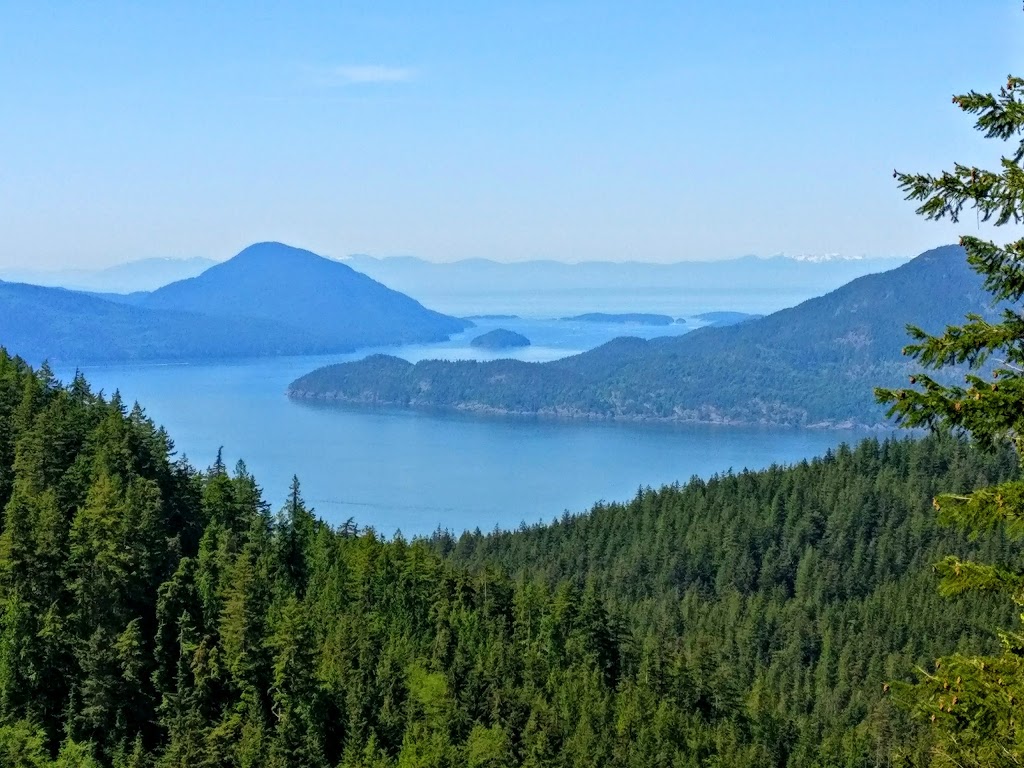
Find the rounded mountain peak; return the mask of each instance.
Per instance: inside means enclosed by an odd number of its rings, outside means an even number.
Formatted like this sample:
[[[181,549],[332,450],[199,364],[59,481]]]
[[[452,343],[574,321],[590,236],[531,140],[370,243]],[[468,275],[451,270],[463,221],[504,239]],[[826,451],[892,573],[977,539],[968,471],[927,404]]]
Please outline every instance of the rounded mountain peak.
[[[301,261],[328,260],[323,257],[310,251],[274,241],[267,241],[253,244],[245,248],[229,260],[228,262],[274,264],[293,263]]]

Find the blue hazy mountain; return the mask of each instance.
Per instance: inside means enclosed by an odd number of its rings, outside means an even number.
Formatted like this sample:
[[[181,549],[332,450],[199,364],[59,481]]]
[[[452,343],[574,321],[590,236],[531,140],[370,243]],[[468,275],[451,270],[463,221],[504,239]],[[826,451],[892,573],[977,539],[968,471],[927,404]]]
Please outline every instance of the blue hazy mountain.
[[[471,324],[427,309],[411,298],[390,289],[340,263],[273,242],[249,247],[227,262],[215,265],[199,276],[170,284],[152,293],[121,295],[94,294],[11,282],[0,283],[0,343],[33,363],[44,359],[68,363],[128,360],[167,360],[349,352],[358,347],[441,340]]]
[[[150,291],[172,282],[196,276],[215,264],[214,260],[198,257],[180,259],[174,258],[151,258],[132,261],[110,267],[97,269],[37,270],[23,269],[0,271],[1,280],[100,293],[113,293],[117,294]]]
[[[807,260],[781,256],[765,258],[751,256],[719,261],[691,261],[662,264],[633,261],[568,263],[549,260],[502,263],[480,258],[438,264],[413,257],[378,258],[353,254],[344,263],[394,288],[410,294],[441,311],[462,316],[501,313],[538,317],[562,317],[593,312],[666,314],[676,317],[717,310],[735,310],[763,314],[794,305],[837,288],[858,277],[891,269],[907,260],[883,258]]]
[[[292,396],[411,407],[447,408],[490,413],[617,419],[781,424],[877,424],[883,420],[882,410],[873,402],[872,387],[904,383],[911,366],[900,350],[908,341],[904,327],[911,322],[935,333],[969,313],[993,314],[980,278],[967,266],[962,248],[949,246],[933,250],[890,272],[861,277],[830,293],[768,316],[723,327],[704,327],[682,336],[652,339],[621,338],[582,354],[543,364],[517,361],[459,362],[423,361],[415,365],[383,356],[318,369],[292,383]]]
[[[162,287],[140,300],[139,305],[150,309],[173,310],[220,317],[247,317],[271,320],[322,339],[329,345],[353,347],[436,341],[470,327],[471,323],[427,309],[417,301],[376,281],[344,264],[301,249],[273,242],[252,245],[227,261],[213,266],[198,276]]]
[[[77,363],[263,356],[318,351],[320,343],[299,331],[268,321],[237,318],[214,318],[190,313],[154,310],[112,302],[85,293],[56,288],[0,281],[0,345],[30,362]]]

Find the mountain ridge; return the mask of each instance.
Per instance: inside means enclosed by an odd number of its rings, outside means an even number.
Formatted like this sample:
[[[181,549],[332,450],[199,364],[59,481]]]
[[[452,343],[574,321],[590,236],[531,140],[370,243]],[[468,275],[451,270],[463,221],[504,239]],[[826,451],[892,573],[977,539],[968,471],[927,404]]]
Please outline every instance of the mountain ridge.
[[[725,327],[703,327],[685,335],[650,340],[618,339],[588,352],[548,363],[509,361],[458,364],[426,361],[407,367],[389,366],[385,373],[378,358],[322,368],[297,379],[288,389],[291,397],[418,408],[438,408],[497,414],[650,421],[817,426],[876,426],[885,422],[883,411],[873,402],[872,386],[899,383],[912,367],[900,352],[907,339],[904,325],[912,322],[935,331],[972,311],[992,314],[980,279],[966,264],[960,246],[944,246],[927,252],[890,272],[863,276],[827,294],[770,315]]]
[[[429,310],[410,296],[396,291],[340,262],[325,258],[307,250],[269,241],[251,245],[229,260],[215,265],[198,276],[167,285],[146,296],[141,304],[146,307],[196,312],[216,316],[239,316],[272,319],[315,335],[325,334],[349,347],[440,340],[469,326],[466,322]]]

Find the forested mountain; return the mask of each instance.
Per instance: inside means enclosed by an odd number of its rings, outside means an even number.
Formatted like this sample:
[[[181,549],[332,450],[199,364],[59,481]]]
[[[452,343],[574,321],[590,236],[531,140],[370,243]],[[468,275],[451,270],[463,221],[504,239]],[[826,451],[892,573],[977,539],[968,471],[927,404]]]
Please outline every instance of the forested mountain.
[[[113,302],[81,292],[23,284],[0,282],[0,342],[26,359],[35,362],[102,362],[290,354],[321,349],[320,344],[299,331],[268,321],[234,318],[213,318],[192,313],[155,310]]]
[[[198,277],[174,283],[152,293],[94,295],[61,289],[0,282],[0,342],[27,360],[69,363],[188,359],[348,352],[358,347],[444,339],[471,324],[427,310],[411,298],[391,290],[337,262],[279,244],[267,243],[251,246],[226,263],[216,265]]]
[[[901,351],[907,339],[905,325],[911,322],[934,332],[970,313],[993,314],[979,277],[967,266],[961,247],[948,246],[927,252],[891,272],[862,277],[826,295],[765,317],[722,327],[702,328],[682,336],[646,340],[623,338],[580,355],[542,364],[513,361],[453,362],[424,361],[414,365],[377,355],[358,362],[321,368],[292,382],[290,395],[357,403],[456,409],[501,414],[534,414],[567,417],[808,425],[841,424],[878,424],[884,416],[872,397],[872,386],[902,383],[910,369]]]
[[[1011,563],[1017,555],[999,538],[975,542],[936,526],[929,499],[938,490],[965,490],[1013,475],[1016,462],[1007,454],[983,455],[952,439],[862,445],[792,469],[777,468],[640,493],[631,504],[596,507],[591,514],[509,534],[386,541],[350,522],[335,529],[318,520],[301,499],[297,485],[274,516],[243,464],[230,473],[219,461],[202,473],[173,457],[171,440],[139,410],[94,394],[81,376],[66,386],[0,352],[0,764],[38,767],[353,766],[785,766],[885,764],[892,749],[926,747],[884,693],[883,682],[908,677],[912,666],[962,645],[995,643],[980,627],[999,626],[1011,618],[1007,607],[985,597],[938,604],[928,564],[941,553],[956,552]]]
[[[191,312],[219,317],[249,317],[269,320],[319,338],[329,339],[341,346],[354,347],[443,340],[452,334],[471,326],[469,322],[428,310],[412,298],[389,288],[339,262],[279,243],[267,242],[249,246],[234,257],[207,270],[197,277],[170,284],[153,292],[144,298],[142,305],[149,308]]]

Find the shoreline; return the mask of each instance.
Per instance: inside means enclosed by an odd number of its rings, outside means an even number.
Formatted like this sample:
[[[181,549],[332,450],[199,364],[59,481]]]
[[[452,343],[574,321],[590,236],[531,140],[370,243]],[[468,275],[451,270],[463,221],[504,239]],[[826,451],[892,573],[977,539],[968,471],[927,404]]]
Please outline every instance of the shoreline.
[[[894,429],[895,425],[882,422],[870,424],[853,420],[803,422],[743,419],[723,417],[718,419],[686,416],[659,416],[632,414],[609,414],[570,408],[548,408],[532,411],[507,409],[479,403],[462,403],[451,405],[407,403],[372,398],[354,398],[335,392],[319,393],[289,389],[285,393],[292,400],[328,404],[334,404],[360,409],[392,409],[410,411],[475,415],[499,418],[524,419],[539,419],[557,421],[621,423],[628,424],[691,425],[734,427],[762,427],[816,430],[857,430],[871,432],[881,432]]]

